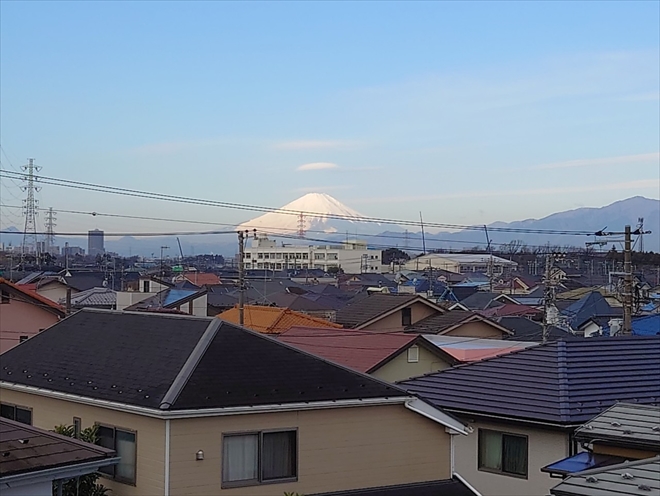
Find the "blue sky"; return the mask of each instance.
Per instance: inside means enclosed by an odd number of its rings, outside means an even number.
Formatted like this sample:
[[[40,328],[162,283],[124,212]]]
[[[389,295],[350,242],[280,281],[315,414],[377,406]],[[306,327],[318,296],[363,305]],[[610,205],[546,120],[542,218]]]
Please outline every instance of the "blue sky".
[[[0,141],[10,160],[2,155],[2,167],[17,166],[34,156],[47,176],[233,202],[280,206],[309,191],[324,191],[366,215],[415,219],[421,209],[429,221],[466,224],[517,220],[582,206],[600,206],[634,195],[660,197],[660,2],[386,2],[231,3],[227,2],[5,2],[0,2]],[[41,205],[62,209],[160,216],[233,223],[248,219],[250,213],[119,198],[46,186],[39,192]],[[108,230],[124,229],[128,222],[61,214],[58,229],[71,230],[98,227]],[[2,204],[15,204],[20,192],[15,184],[3,179]],[[148,230],[178,227],[133,221],[130,228]],[[16,223],[17,212],[3,207],[2,225]]]

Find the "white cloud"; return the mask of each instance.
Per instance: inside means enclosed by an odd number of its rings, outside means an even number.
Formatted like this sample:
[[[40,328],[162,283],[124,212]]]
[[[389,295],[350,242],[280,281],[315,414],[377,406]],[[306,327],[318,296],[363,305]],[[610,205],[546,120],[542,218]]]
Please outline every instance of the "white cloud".
[[[338,165],[333,163],[327,162],[316,162],[312,163],[308,163],[300,166],[295,170],[301,171],[320,170],[330,169],[334,169],[338,168]]]
[[[357,146],[359,143],[355,141],[337,140],[301,140],[297,141],[288,141],[276,143],[274,146],[275,149],[284,150],[299,150],[322,149],[326,149],[347,148]]]
[[[660,152],[641,154],[593,159],[581,159],[545,164],[534,167],[536,169],[556,169],[576,167],[602,166],[613,165],[618,165],[638,163],[660,162]]]

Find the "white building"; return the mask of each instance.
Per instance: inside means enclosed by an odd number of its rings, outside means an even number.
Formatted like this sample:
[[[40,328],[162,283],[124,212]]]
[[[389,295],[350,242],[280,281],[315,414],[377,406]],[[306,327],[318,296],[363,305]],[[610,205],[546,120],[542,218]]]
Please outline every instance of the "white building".
[[[307,246],[279,243],[264,236],[260,236],[252,240],[252,246],[245,249],[244,265],[245,269],[269,269],[273,270],[300,269],[321,269],[326,271],[333,267],[341,268],[345,273],[379,273],[383,271],[382,260],[382,250],[367,249],[367,243],[363,241],[349,241],[336,245]]]
[[[431,267],[457,273],[466,274],[477,272],[484,273],[488,273],[491,262],[491,256],[487,254],[444,253],[443,253],[433,253],[418,257],[409,261],[405,264],[405,268],[409,270],[425,270]],[[496,256],[492,256],[492,265],[493,275],[500,275],[507,271],[516,269],[518,264],[514,262]]]

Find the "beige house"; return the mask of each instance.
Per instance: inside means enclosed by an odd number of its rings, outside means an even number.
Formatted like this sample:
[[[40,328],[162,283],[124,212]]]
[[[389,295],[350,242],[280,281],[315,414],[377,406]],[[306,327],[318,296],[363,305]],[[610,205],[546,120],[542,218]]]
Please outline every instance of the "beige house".
[[[23,342],[56,323],[66,315],[63,308],[52,301],[32,291],[27,290],[0,277],[0,290],[1,294],[0,305],[0,353],[6,351]]]
[[[410,332],[462,337],[496,339],[500,340],[512,336],[514,332],[490,319],[474,312],[458,310],[452,310],[442,314],[438,314],[432,315],[406,328],[406,332]]]
[[[336,322],[347,328],[383,332],[391,332],[402,331],[406,328],[428,317],[439,314],[444,314],[446,310],[434,303],[418,295],[397,295],[385,293],[374,293],[363,297],[339,310],[336,316]]]
[[[433,405],[457,416],[471,427],[475,434],[456,440],[455,468],[484,496],[514,496],[547,495],[558,482],[548,473],[547,466],[559,460],[576,455],[580,450],[575,431],[580,425],[613,405],[617,399],[640,404],[655,404],[660,396],[660,338],[624,337],[552,342],[401,382],[401,386]]]
[[[100,445],[115,450],[121,459],[116,466],[101,470],[105,475],[103,481],[117,495],[282,495],[286,490],[306,494],[450,479],[453,474],[455,437],[469,434],[469,429],[459,421],[397,387],[322,360],[254,332],[211,318],[94,310],[83,310],[1,357],[0,384],[2,415],[29,420],[36,426],[49,429],[58,424],[99,425]],[[103,356],[103,360],[89,360],[89,356]]]

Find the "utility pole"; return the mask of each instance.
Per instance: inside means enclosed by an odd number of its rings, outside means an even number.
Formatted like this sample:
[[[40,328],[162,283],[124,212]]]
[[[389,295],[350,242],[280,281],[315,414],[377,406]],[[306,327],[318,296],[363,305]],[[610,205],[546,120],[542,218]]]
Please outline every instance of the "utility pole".
[[[548,317],[548,313],[554,300],[554,290],[551,278],[551,272],[553,263],[553,259],[551,254],[547,252],[545,260],[544,283],[544,309],[543,316],[542,339],[543,343],[547,342],[549,335],[549,329],[550,325]]]
[[[244,325],[244,307],[245,291],[244,268],[244,241],[245,239],[243,231],[238,231],[238,239],[239,251],[238,255],[239,291],[239,303],[238,307],[239,313],[239,325],[242,326]]]
[[[622,331],[624,335],[628,335],[632,333],[632,278],[631,255],[631,229],[630,225],[626,225],[624,231],[625,235],[624,246],[624,277],[623,310],[623,327]]]
[[[488,278],[489,276],[489,292],[492,293],[493,291],[493,259],[491,243],[486,224],[484,227],[487,243],[487,249],[489,253]]]
[[[34,193],[40,191],[40,187],[35,186],[35,178],[34,173],[40,171],[41,167],[34,165],[34,159],[30,158],[27,165],[22,166],[21,169],[27,172],[23,180],[25,184],[21,189],[27,193],[26,197],[23,201],[23,210],[25,217],[25,221],[22,246],[22,259],[24,260],[26,254],[30,252],[34,252],[38,260],[38,247],[36,231],[36,219],[38,207],[38,200],[35,199]]]

